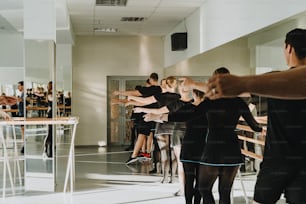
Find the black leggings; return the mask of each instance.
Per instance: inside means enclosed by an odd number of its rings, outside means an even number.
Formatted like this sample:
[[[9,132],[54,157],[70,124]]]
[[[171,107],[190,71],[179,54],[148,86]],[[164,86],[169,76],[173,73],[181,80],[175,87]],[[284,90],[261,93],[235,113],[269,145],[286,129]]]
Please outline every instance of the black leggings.
[[[185,197],[186,204],[200,204],[201,200],[201,195],[198,188],[198,183],[199,165],[201,164],[183,162],[183,165],[185,177],[185,183],[184,187]],[[194,203],[193,201],[194,199]]]
[[[159,146],[157,140],[155,136],[153,136],[153,140],[154,150],[153,149],[152,159],[154,164],[154,168],[157,168],[157,163],[160,162],[160,151]]]
[[[230,198],[231,189],[239,166],[235,166],[231,167],[226,166],[218,167],[214,166],[200,165],[199,170],[199,190],[201,194],[203,197],[204,203],[207,204],[215,203],[214,198],[212,192],[213,185],[217,178],[219,178],[219,183],[218,188],[220,200],[219,199],[219,204],[229,204],[231,203]]]

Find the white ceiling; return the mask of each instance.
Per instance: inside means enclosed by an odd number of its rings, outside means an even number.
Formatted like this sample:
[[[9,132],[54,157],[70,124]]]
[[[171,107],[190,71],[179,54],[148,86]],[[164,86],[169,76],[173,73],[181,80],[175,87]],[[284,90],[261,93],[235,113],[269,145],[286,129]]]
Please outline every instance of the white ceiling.
[[[73,31],[75,35],[103,35],[108,34],[115,35],[148,35],[163,36],[171,32],[178,24],[204,4],[206,0],[127,0],[127,6],[96,6],[96,0],[66,0],[67,6],[61,6],[61,4],[65,3],[65,0],[57,0],[56,6],[57,8],[57,24],[60,29],[64,29],[60,26],[67,20],[64,13],[67,8],[71,20]],[[0,0],[0,32],[13,32],[15,27],[18,32],[23,32],[23,0]],[[141,22],[125,22],[121,21],[121,17],[144,17],[145,20]],[[96,27],[96,29],[107,28],[115,28],[119,32],[115,33],[93,32]],[[108,0],[111,1],[119,1],[117,0]]]
[[[118,34],[125,35],[166,35],[177,25],[201,6],[207,0],[128,0],[126,7],[110,6],[95,6],[95,0],[67,0],[68,8],[74,31],[76,35],[88,35],[99,34],[94,32],[94,28],[101,28],[110,27],[118,29]],[[147,19],[142,22],[123,22],[119,20],[123,17],[144,17]]]

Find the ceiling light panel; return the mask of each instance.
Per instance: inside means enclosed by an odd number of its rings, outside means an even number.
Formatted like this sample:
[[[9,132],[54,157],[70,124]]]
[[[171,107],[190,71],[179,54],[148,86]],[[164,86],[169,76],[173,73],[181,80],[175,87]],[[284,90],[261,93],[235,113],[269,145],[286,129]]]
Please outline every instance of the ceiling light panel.
[[[126,6],[127,2],[127,0],[96,0],[96,5],[99,6]]]
[[[161,0],[160,7],[190,7],[197,8],[201,6],[206,0],[163,0],[162,2]]]
[[[123,17],[122,16],[121,21],[130,22],[141,22],[146,20],[148,18],[142,17]]]
[[[156,7],[160,4],[160,0],[129,0],[127,6],[130,7]]]

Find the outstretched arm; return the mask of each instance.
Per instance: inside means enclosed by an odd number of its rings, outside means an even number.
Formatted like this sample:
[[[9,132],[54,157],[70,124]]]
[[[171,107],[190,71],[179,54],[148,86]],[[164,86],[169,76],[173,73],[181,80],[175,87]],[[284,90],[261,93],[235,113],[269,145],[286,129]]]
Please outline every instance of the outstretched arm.
[[[131,105],[134,106],[143,106],[147,105],[136,101],[130,100],[131,101],[127,101],[125,104],[126,107]]]
[[[161,122],[168,121],[168,114],[160,114],[148,113],[143,116],[144,117],[144,121],[147,122],[153,121],[163,123]]]
[[[16,97],[10,96],[0,96],[0,105],[12,105],[16,104],[18,99]]]
[[[258,123],[255,119],[250,111],[250,110],[247,105],[244,101],[241,101],[241,106],[242,116],[247,123],[251,128],[253,130],[257,132],[261,132],[262,130],[262,126],[259,124]]]
[[[276,72],[267,74],[248,76],[238,76],[227,74],[218,75],[214,76],[209,80],[208,85],[208,91],[206,92],[206,96],[212,99],[215,99],[223,97],[233,97],[245,92],[248,92],[257,95],[274,98],[289,99],[306,99],[306,66],[300,66],[286,71]]]
[[[137,90],[132,90],[128,91],[115,91],[114,90],[113,95],[118,96],[116,95],[129,96],[141,96],[142,94]]]
[[[12,119],[11,118],[8,114],[1,110],[0,111],[0,116],[4,118],[6,120]]]
[[[126,99],[124,99],[112,98],[111,101],[112,104],[124,105],[129,101]]]
[[[115,104],[127,106],[133,105],[134,106],[144,106],[146,105],[136,101],[130,101],[126,99],[119,99],[113,98],[112,100],[111,98],[111,103],[115,105]]]
[[[202,109],[206,107],[205,106],[202,102],[202,104],[198,106],[203,106],[201,107],[194,107],[186,105],[181,108],[180,109],[173,112],[166,113],[160,114],[149,113],[145,115],[144,116],[144,120],[148,122],[149,121],[163,121],[180,122],[184,122],[201,116],[206,113]]]
[[[146,105],[147,105],[157,102],[157,101],[154,96],[145,97],[129,96],[128,95],[128,100],[132,100],[143,104]]]
[[[201,91],[205,93],[207,90],[207,84],[203,82],[199,82],[195,81],[188,77],[182,77],[178,79],[183,82],[181,83],[183,84],[181,84],[183,88],[190,89],[190,90],[195,89]]]
[[[137,107],[133,109],[135,113],[152,113],[158,115],[166,113],[169,113],[169,109],[165,106],[164,106],[160,108],[147,108]]]

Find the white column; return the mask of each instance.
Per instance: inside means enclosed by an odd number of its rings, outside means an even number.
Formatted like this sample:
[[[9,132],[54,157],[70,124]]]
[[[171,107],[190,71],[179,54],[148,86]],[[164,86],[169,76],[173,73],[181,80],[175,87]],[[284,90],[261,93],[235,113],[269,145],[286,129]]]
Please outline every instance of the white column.
[[[28,0],[24,1],[24,39],[47,40],[51,40],[56,41],[56,17],[55,0]]]

